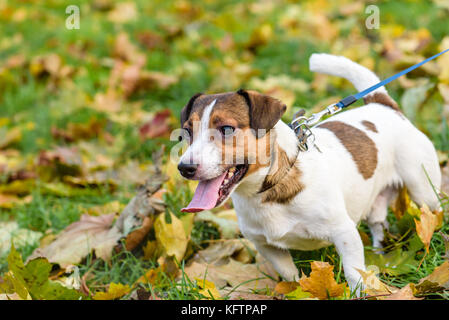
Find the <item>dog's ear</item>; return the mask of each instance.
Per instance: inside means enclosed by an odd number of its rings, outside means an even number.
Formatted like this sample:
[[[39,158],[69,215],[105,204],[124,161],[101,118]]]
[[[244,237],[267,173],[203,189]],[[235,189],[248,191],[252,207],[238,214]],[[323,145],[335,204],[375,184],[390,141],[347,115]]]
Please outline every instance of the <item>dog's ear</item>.
[[[246,90],[240,89],[237,93],[245,98],[245,100],[249,108],[250,127],[255,130],[257,137],[258,129],[265,129],[267,133],[278,121],[279,121],[286,110],[286,105],[279,100],[269,96],[250,90]]]
[[[202,95],[202,93],[198,93],[193,96],[190,99],[184,108],[182,109],[181,114],[180,120],[181,122],[181,127],[182,127],[184,123],[189,117],[194,103],[197,98]]]

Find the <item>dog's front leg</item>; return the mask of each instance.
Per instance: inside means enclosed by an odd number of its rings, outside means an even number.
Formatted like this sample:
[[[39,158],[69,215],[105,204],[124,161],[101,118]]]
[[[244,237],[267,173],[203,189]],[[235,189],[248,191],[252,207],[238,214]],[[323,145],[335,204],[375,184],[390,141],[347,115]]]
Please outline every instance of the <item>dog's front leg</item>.
[[[352,292],[356,292],[357,296],[360,296],[360,292],[364,289],[361,276],[357,269],[361,270],[365,270],[364,257],[364,251],[363,244],[355,224],[349,220],[335,230],[332,240],[343,262],[344,274]]]
[[[281,277],[287,281],[299,281],[299,273],[288,250],[279,248],[266,244],[254,242],[257,250],[260,254],[272,264],[275,269],[281,276]]]

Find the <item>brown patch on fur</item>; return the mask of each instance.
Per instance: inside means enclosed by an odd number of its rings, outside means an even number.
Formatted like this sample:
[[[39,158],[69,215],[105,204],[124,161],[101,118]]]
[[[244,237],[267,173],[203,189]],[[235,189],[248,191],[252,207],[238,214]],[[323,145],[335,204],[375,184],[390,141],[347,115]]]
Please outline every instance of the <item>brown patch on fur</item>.
[[[375,124],[369,121],[365,120],[363,120],[362,123],[365,127],[366,129],[376,133],[378,133],[377,126],[376,128]]]
[[[265,130],[267,132],[279,121],[286,110],[286,105],[281,101],[275,98],[257,92],[252,90],[243,90],[241,89],[236,93],[245,99],[249,112],[250,122],[250,126],[255,132],[257,137],[264,135],[266,133],[259,133],[259,129]]]
[[[349,152],[357,166],[358,170],[366,180],[373,176],[374,173],[377,166],[377,157],[378,151],[374,142],[368,137],[366,133],[352,126],[340,121],[329,121],[321,124],[317,127],[327,129],[333,132]]]
[[[224,125],[230,125],[234,127],[242,129],[250,127],[250,118],[247,107],[243,98],[236,94],[230,94],[225,101],[221,102],[217,100],[217,102],[212,111],[210,116],[209,123],[209,128],[218,128]]]
[[[300,192],[304,189],[304,186],[300,180],[302,174],[296,165],[296,159],[289,159],[285,151],[277,146],[276,149],[276,154],[274,154],[274,160],[269,173],[264,180],[261,190],[259,191],[262,195],[262,202],[272,202],[284,204],[289,202]]]
[[[401,112],[401,111],[397,103],[387,94],[379,92],[376,92],[372,94],[365,97],[364,96],[364,100],[365,104],[372,103],[377,103],[382,104],[391,108],[397,111]]]

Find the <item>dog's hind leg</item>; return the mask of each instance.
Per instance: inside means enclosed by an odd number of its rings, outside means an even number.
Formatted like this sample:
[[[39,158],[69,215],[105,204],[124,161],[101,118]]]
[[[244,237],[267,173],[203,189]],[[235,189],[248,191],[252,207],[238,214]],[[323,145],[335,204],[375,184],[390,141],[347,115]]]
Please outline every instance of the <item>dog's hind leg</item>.
[[[371,232],[373,240],[373,247],[382,248],[382,242],[384,238],[384,229],[388,229],[388,223],[386,219],[388,211],[388,207],[392,200],[396,197],[397,193],[397,189],[391,186],[389,186],[382,190],[376,198],[372,206],[371,211],[368,216],[366,220]]]
[[[408,191],[411,198],[418,206],[427,205],[432,211],[441,210],[440,202],[437,195],[441,186],[441,173],[436,152],[430,140],[415,128],[416,132],[410,132],[411,140],[414,145],[406,146],[400,146],[396,153],[396,169]]]

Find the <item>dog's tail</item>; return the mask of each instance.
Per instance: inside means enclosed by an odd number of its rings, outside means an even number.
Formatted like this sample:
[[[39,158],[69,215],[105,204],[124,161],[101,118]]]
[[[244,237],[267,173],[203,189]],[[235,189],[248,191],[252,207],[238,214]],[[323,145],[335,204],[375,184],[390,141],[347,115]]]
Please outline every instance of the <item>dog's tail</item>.
[[[347,58],[328,54],[321,53],[319,54],[312,54],[309,61],[310,69],[311,71],[342,77],[350,81],[359,92],[362,91],[381,81],[372,71],[354,62]],[[364,97],[364,101],[366,104],[371,103],[379,103],[390,107],[396,110],[400,110],[397,104],[389,95],[386,89],[383,86],[373,91]]]

